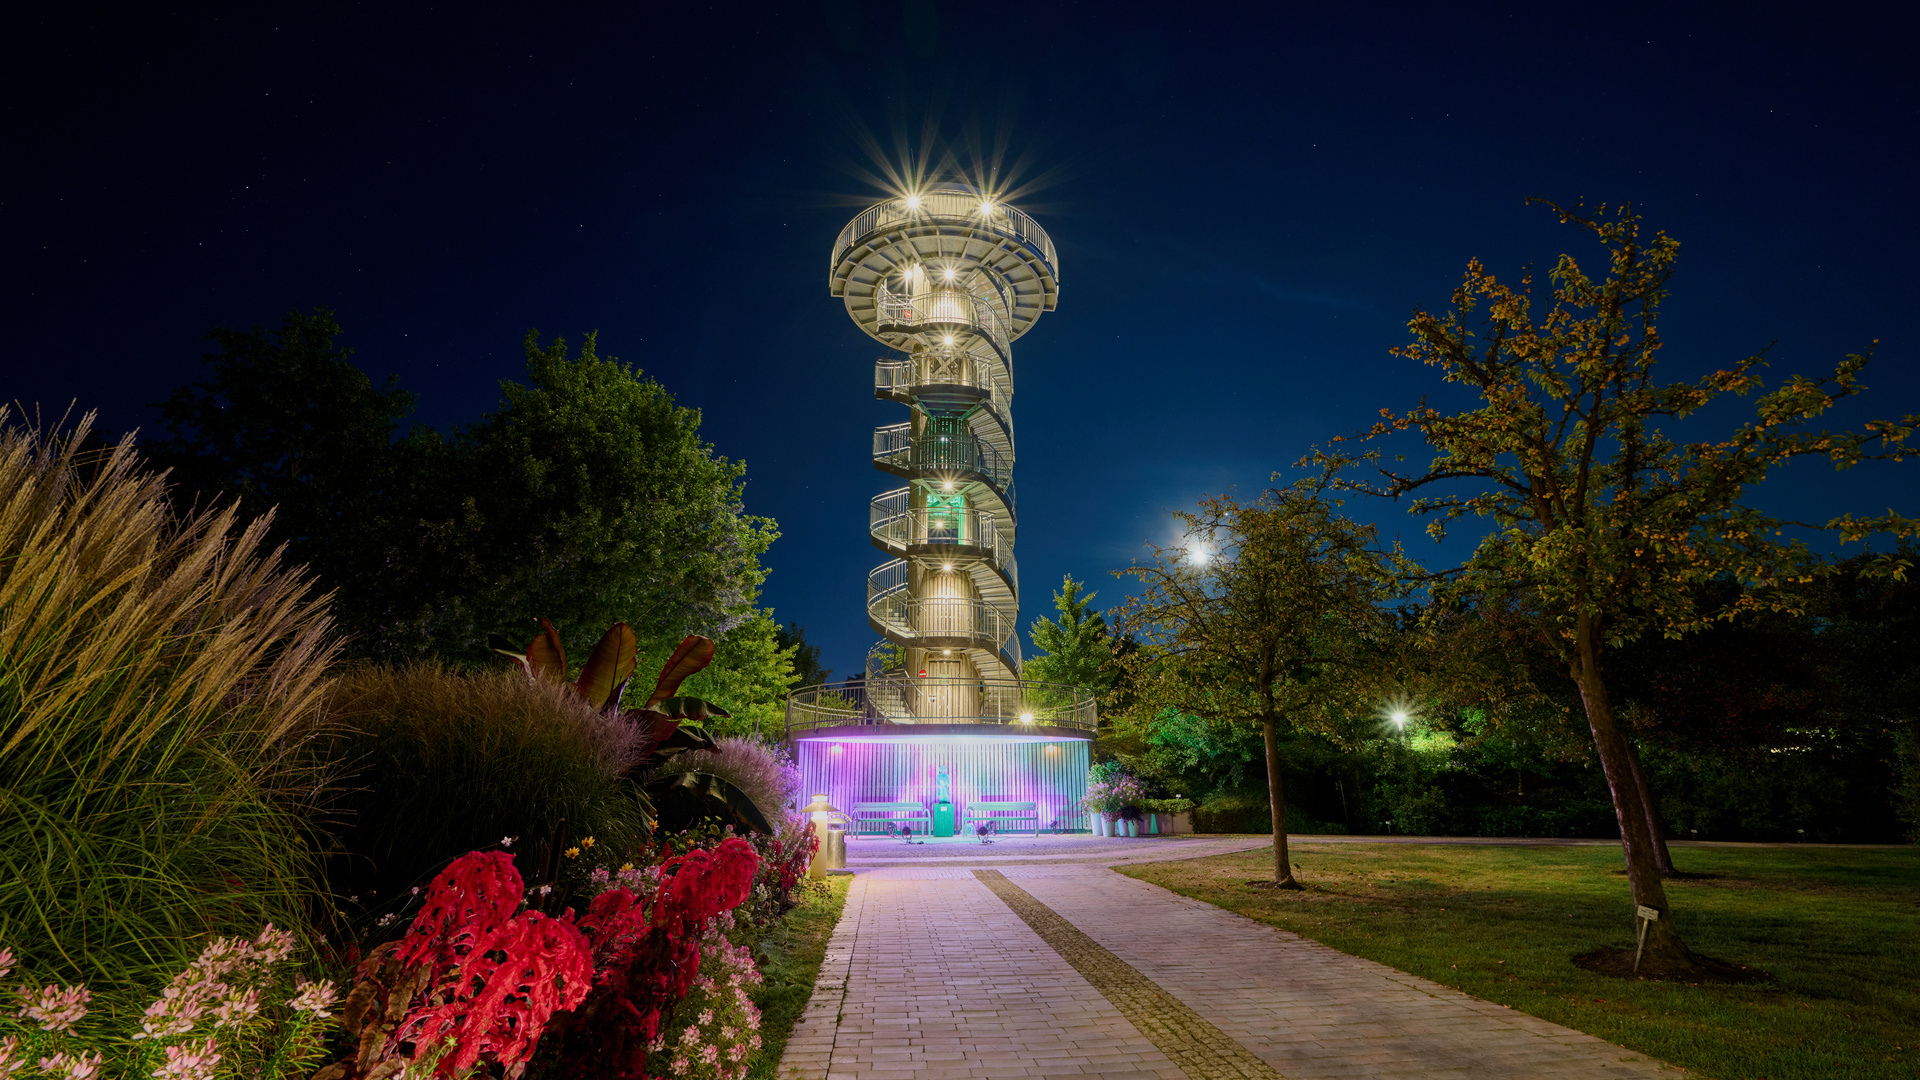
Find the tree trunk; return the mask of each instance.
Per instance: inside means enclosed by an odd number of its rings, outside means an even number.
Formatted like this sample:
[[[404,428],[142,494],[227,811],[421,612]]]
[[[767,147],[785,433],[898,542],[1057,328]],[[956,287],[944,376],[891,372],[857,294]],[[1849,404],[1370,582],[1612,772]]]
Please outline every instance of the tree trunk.
[[[1623,733],[1622,741],[1626,749],[1633,777],[1647,822],[1655,864],[1663,877],[1672,877],[1675,873],[1664,829],[1644,776],[1644,772],[1636,744]]]
[[[1581,694],[1595,744],[1615,806],[1633,904],[1659,912],[1647,927],[1640,969],[1651,974],[1683,974],[1699,966],[1677,933],[1655,859],[1647,815],[1634,774],[1631,751],[1616,723],[1598,661],[1598,648],[1590,618],[1582,616],[1575,626],[1576,655],[1570,672]],[[1638,918],[1629,912],[1631,923]]]
[[[1263,720],[1263,732],[1265,744],[1271,812],[1275,874],[1272,888],[1298,889],[1302,887],[1292,876],[1287,837],[1287,824],[1278,748],[1276,718],[1270,712]]]

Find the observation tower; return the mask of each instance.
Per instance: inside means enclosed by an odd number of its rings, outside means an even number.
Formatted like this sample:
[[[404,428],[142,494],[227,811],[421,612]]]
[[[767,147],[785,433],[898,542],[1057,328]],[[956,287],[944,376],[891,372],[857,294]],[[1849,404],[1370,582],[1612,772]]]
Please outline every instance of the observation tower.
[[[964,184],[940,184],[868,207],[839,233],[829,261],[829,288],[861,329],[891,351],[874,366],[874,394],[906,407],[908,418],[873,431],[872,465],[901,484],[871,499],[868,536],[887,559],[868,575],[867,621],[880,636],[859,679],[796,690],[787,699],[787,728],[810,793],[822,793],[853,818],[852,832],[882,831],[888,822],[941,836],[993,819],[999,832],[1079,829],[1096,701],[1086,689],[1025,681],[1019,643],[1012,345],[1058,302],[1058,260],[1051,238],[1029,215]]]

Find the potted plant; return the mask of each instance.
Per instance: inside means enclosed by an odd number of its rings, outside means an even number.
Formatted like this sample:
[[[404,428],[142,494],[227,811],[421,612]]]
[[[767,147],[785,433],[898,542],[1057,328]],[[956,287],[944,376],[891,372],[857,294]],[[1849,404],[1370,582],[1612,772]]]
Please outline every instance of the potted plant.
[[[1143,785],[1118,762],[1103,762],[1094,764],[1089,773],[1088,793],[1081,804],[1093,815],[1096,835],[1138,835],[1139,808],[1145,797]]]

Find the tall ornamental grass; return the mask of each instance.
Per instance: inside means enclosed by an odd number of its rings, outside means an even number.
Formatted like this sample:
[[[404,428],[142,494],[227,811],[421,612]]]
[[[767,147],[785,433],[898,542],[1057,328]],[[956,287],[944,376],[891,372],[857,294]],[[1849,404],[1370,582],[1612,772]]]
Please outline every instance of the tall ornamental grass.
[[[335,879],[341,890],[364,896],[372,888],[376,905],[428,883],[460,854],[498,846],[510,836],[521,873],[536,877],[541,841],[552,840],[564,820],[566,845],[591,837],[612,852],[637,853],[647,839],[638,791],[623,775],[639,760],[641,736],[632,723],[592,707],[569,687],[530,679],[517,671],[470,673],[425,663],[397,667],[364,667],[344,672],[327,710],[346,794],[334,809],[345,854],[336,864]]]
[[[169,511],[162,477],[141,467],[130,436],[110,449],[82,450],[93,417],[66,433],[25,429],[0,408],[0,936],[31,976],[120,988],[183,968],[214,934],[247,935],[265,922],[304,928],[318,869],[301,804],[312,783],[288,737],[305,729],[327,687],[326,669],[338,646],[323,605],[301,573],[261,547],[268,519],[244,520],[233,505],[180,519]]]

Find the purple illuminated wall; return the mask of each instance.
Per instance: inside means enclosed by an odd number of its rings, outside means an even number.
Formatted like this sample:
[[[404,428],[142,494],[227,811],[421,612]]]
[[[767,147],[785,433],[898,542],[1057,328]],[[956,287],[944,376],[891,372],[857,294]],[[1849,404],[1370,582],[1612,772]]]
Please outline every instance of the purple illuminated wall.
[[[845,812],[863,802],[915,802],[930,805],[935,801],[938,767],[947,765],[957,815],[965,815],[967,804],[974,801],[1037,802],[1041,828],[1088,828],[1085,815],[1077,805],[1086,793],[1090,743],[1082,741],[1038,742],[988,741],[844,742],[813,738],[797,742],[797,758],[804,779],[803,798],[825,792],[831,804]]]

